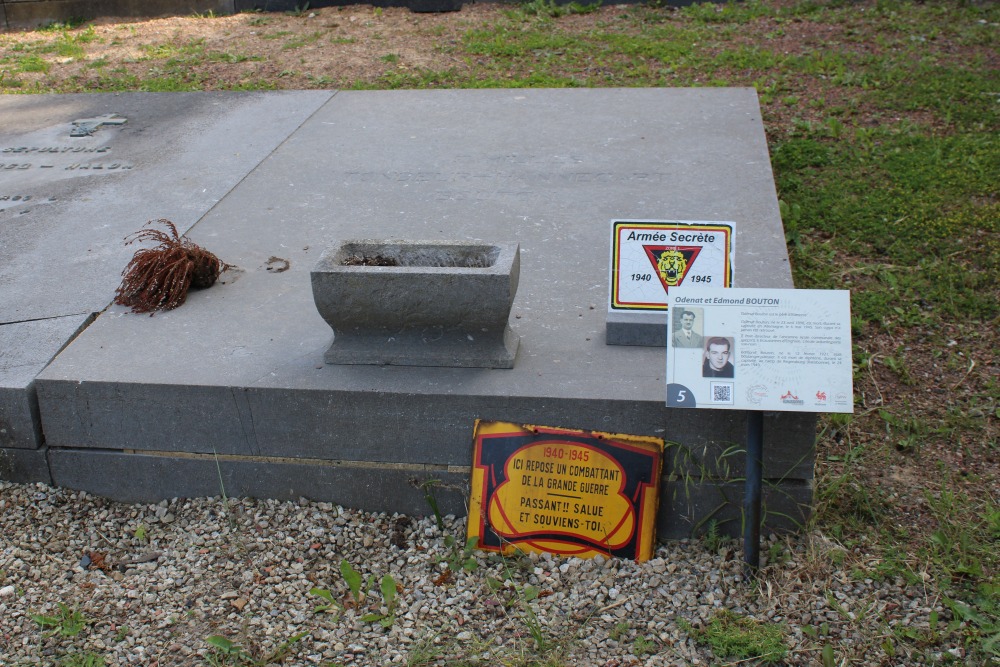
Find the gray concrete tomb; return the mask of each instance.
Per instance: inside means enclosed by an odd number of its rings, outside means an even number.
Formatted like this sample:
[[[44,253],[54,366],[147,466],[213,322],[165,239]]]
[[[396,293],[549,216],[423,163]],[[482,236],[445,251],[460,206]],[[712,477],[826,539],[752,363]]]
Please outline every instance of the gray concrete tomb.
[[[218,493],[220,470],[227,494],[282,498],[313,497],[369,510],[426,513],[420,481],[442,479],[438,500],[444,512],[465,513],[474,420],[481,419],[657,436],[667,440],[658,530],[661,537],[684,537],[714,518],[722,531],[740,532],[739,485],[746,418],[741,412],[666,409],[663,348],[606,344],[610,219],[732,220],[738,224],[735,287],[791,287],[791,277],[757,99],[752,89],[663,89],[356,91],[26,96],[0,96],[0,162],[28,166],[0,170],[0,456],[0,476],[26,481],[33,478],[133,502]],[[182,307],[149,318],[110,303],[132,251],[121,240],[151,219],[163,217],[232,266],[211,289],[192,291]],[[816,419],[807,413],[765,416],[765,517],[769,527],[793,527],[809,516]],[[460,264],[485,252],[489,267],[340,267],[323,253],[347,239],[404,239],[435,248]],[[407,354],[432,348],[437,332],[462,331],[447,351],[404,359],[379,339],[394,325],[409,337]],[[366,304],[314,297],[314,281],[332,280],[373,298]],[[419,299],[387,295],[390,274],[418,280]],[[87,136],[71,136],[75,122],[101,118],[124,123],[96,124]],[[486,332],[489,346],[466,358],[456,351]],[[470,279],[462,285],[429,282],[451,272]],[[363,323],[380,308],[404,320]],[[434,323],[417,317],[430,304],[443,306]],[[353,323],[337,322],[338,312],[352,312]]]

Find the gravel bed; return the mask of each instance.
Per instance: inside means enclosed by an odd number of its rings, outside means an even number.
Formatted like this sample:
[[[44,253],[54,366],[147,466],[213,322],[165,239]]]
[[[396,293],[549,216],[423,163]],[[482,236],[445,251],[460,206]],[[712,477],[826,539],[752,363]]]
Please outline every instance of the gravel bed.
[[[300,633],[309,633],[289,647],[284,665],[577,665],[615,667],[630,665],[707,665],[721,662],[696,635],[723,609],[781,627],[787,652],[782,664],[818,664],[824,643],[872,658],[871,664],[909,664],[905,656],[887,656],[878,645],[890,627],[900,624],[926,629],[931,610],[946,611],[920,588],[856,578],[831,564],[851,557],[818,535],[771,541],[762,551],[782,558],[767,567],[758,585],[744,582],[740,551],[733,542],[720,542],[710,551],[704,541],[677,541],[660,546],[651,562],[563,559],[532,555],[506,558],[475,551],[468,570],[461,567],[464,520],[446,516],[442,532],[434,518],[365,513],[322,502],[257,500],[180,499],[149,505],[125,505],[83,493],[44,486],[0,483],[0,665],[69,665],[67,656],[85,651],[102,657],[107,665],[207,665],[212,655],[231,659],[219,664],[254,664],[217,655],[205,639],[217,634],[240,644],[258,662]],[[32,616],[58,617],[61,604],[90,620],[76,636],[61,636],[56,625],[42,627]],[[375,579],[362,603],[354,605],[340,566],[345,559],[364,579]],[[389,614],[378,583],[388,573],[397,587],[395,617],[373,620],[364,616]],[[317,613],[314,608],[329,602],[310,590],[324,588],[339,605]]]

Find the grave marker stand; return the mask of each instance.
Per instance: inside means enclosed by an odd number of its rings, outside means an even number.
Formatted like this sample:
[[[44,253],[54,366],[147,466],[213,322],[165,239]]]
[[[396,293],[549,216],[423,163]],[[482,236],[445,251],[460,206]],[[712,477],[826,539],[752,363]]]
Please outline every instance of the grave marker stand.
[[[746,411],[746,461],[743,512],[744,561],[748,578],[758,572],[763,474],[763,412],[768,411],[810,412],[853,412],[849,292],[832,290],[714,289],[677,285],[668,294],[668,308],[683,308],[701,322],[703,343],[694,348],[672,340],[674,318],[667,318],[667,341],[671,341],[666,356],[667,406],[739,410]]]

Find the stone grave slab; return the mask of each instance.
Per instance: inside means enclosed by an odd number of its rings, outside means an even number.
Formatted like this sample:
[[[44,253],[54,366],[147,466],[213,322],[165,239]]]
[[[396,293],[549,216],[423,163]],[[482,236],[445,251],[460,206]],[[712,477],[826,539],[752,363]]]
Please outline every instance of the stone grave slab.
[[[37,378],[39,401],[55,482],[132,498],[132,486],[147,484],[163,497],[187,493],[186,465],[214,471],[216,455],[250,470],[242,487],[251,495],[267,495],[272,465],[349,466],[357,476],[377,480],[387,464],[406,466],[406,477],[435,478],[438,470],[466,476],[471,459],[471,431],[476,418],[661,436],[687,453],[667,458],[666,487],[696,472],[708,480],[743,466],[731,453],[745,440],[745,414],[666,410],[662,348],[606,345],[610,219],[718,219],[738,222],[736,286],[790,287],[791,278],[755,91],[747,89],[340,91],[194,226],[189,236],[237,268],[210,290],[193,292],[184,307],[152,317],[133,315],[116,306],[108,309]],[[512,369],[330,365],[323,361],[333,335],[313,304],[309,273],[324,250],[340,240],[357,238],[443,240],[520,244],[520,282],[509,322],[521,343]],[[801,501],[811,496],[814,420],[809,414],[766,418],[768,456],[764,472],[781,494]],[[388,484],[379,508],[407,507],[402,490]],[[676,535],[682,518],[665,500],[664,534]],[[336,487],[303,482],[301,495],[334,496]],[[124,474],[135,482],[121,488],[111,481]]]
[[[462,514],[467,497],[462,487],[468,470],[452,471],[438,466],[409,466],[386,463],[378,466],[362,466],[352,462],[283,459],[279,460],[221,456],[163,456],[139,452],[131,454],[104,450],[52,449],[49,457],[59,485],[84,489],[103,496],[127,499],[132,502],[156,502],[164,498],[219,496],[239,497],[247,496],[294,500],[301,497],[320,498],[346,506],[364,508],[370,511],[399,512],[420,515],[430,512],[424,494],[417,481],[433,478],[441,484],[435,491],[442,513]]]
[[[34,378],[48,363],[58,350],[68,343],[91,319],[92,315],[69,315],[25,322],[0,325],[0,447],[35,449],[41,441],[41,426],[38,415],[37,399],[34,390]]]
[[[52,484],[46,448],[44,446],[38,449],[28,449],[0,447],[0,480],[18,483],[28,483],[39,482],[47,484]]]
[[[273,94],[245,93],[0,96],[0,319],[0,421],[6,421],[15,443],[6,443],[0,433],[0,446],[37,447],[41,442],[32,379],[69,340],[85,320],[104,309],[112,299],[122,271],[134,249],[125,247],[122,239],[150,219],[164,217],[173,220],[181,233],[190,227],[333,95],[329,91]]]
[[[79,313],[99,312],[108,304],[133,249],[124,247],[122,239],[152,218],[170,218],[183,233],[225,195],[331,96],[324,92],[264,94],[258,93],[155,93],[0,97],[0,165],[0,281],[6,288],[0,292],[0,324]],[[73,136],[75,120],[96,119],[92,135]]]

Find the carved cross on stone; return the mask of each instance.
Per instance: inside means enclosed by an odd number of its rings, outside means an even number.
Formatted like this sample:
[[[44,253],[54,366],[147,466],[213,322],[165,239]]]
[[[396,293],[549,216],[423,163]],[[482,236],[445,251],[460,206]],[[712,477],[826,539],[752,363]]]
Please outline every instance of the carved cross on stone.
[[[106,115],[85,119],[79,119],[72,121],[73,128],[70,133],[70,137],[79,137],[90,136],[100,127],[104,125],[124,125],[128,119],[117,114],[106,114]]]

